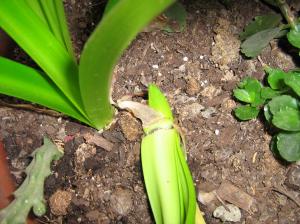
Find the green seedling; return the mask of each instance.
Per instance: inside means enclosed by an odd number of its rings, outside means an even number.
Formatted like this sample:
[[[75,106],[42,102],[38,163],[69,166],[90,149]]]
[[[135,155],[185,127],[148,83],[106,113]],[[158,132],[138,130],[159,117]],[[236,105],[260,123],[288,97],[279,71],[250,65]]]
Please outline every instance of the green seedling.
[[[283,17],[279,14],[271,14],[254,17],[256,18],[246,26],[244,30],[240,35],[240,39],[244,42],[241,45],[241,51],[245,56],[250,57],[255,57],[260,54],[263,49],[275,38],[286,36],[291,45],[297,48],[300,48],[300,16],[297,20],[291,12],[290,8],[284,0],[265,0],[267,3],[277,7],[280,9],[283,16],[288,23],[289,24],[283,24],[281,21]]]
[[[15,199],[5,208],[0,211],[0,224],[25,224],[28,214],[32,207],[34,215],[41,216],[46,213],[46,208],[44,196],[44,184],[46,177],[51,174],[50,167],[52,161],[57,160],[61,158],[64,153],[58,149],[48,138],[44,138],[44,145],[36,149],[32,154],[33,159],[29,166],[27,167],[26,172],[27,176],[22,184],[14,193]]]
[[[244,121],[256,118],[262,108],[264,116],[268,124],[277,131],[273,138],[271,148],[274,154],[278,154],[287,161],[292,162],[300,160],[300,112],[299,108],[300,86],[300,72],[296,69],[289,72],[285,72],[280,69],[272,68],[264,65],[265,72],[268,74],[267,81],[268,86],[264,86],[256,79],[249,77],[243,79],[236,89],[232,92],[235,98],[245,105],[237,107],[234,111],[235,116],[240,120]],[[269,4],[278,7],[288,24],[281,24],[281,16],[278,14],[271,14],[257,17],[245,28],[244,32],[240,34],[240,39],[244,41],[241,46],[241,50],[247,57],[256,57],[261,51],[273,38],[285,35],[290,44],[297,48],[300,48],[300,19],[295,19],[287,3],[283,0],[263,0]]]
[[[184,150],[178,130],[174,124],[173,116],[169,105],[165,97],[155,85],[149,85],[149,98],[148,102],[149,106],[130,101],[122,101],[118,103],[119,107],[130,110],[136,117],[140,118],[143,124],[143,129],[145,134],[142,140],[141,149],[141,155],[144,178],[148,196],[154,217],[157,224],[179,224],[183,223],[190,224],[201,224],[205,223],[197,204],[196,199],[194,186],[191,174],[184,156]]]
[[[264,117],[271,126],[277,129],[279,134],[275,135],[274,140],[275,145],[280,155],[286,160],[291,162],[300,160],[300,112],[299,108],[300,86],[300,73],[294,71],[286,72],[279,69],[274,69],[266,66],[265,70],[268,75],[267,79],[269,87],[265,87],[256,80],[252,78],[247,78],[240,83],[237,89],[234,90],[234,96],[240,101],[247,104],[234,109],[235,116],[241,120],[249,120],[257,117],[261,108],[263,108]]]
[[[0,56],[0,93],[31,101],[61,112],[100,130],[111,121],[115,110],[111,105],[110,92],[113,68],[122,53],[140,30],[176,0],[146,0],[142,1],[136,0],[109,1],[105,14],[86,43],[78,64],[75,59],[64,13],[62,0],[51,0],[47,1],[37,0],[0,0],[0,28],[6,31],[28,54],[38,65],[41,69],[35,69],[4,58]]]

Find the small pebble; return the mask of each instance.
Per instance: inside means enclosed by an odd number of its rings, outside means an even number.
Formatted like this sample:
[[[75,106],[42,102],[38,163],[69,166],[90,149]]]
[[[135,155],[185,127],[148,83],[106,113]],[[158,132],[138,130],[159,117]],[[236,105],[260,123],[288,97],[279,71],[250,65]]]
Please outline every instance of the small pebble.
[[[224,222],[240,222],[241,218],[241,213],[240,209],[236,206],[231,204],[226,204],[226,206],[230,211],[227,210],[224,206],[220,206],[215,209],[213,213],[213,217],[221,219]]]
[[[126,216],[131,210],[133,206],[132,195],[131,191],[126,189],[121,188],[117,188],[112,194],[110,200],[110,205],[113,211],[119,215],[124,216]]]
[[[291,188],[295,190],[300,190],[300,166],[295,166],[291,168],[288,173],[287,176],[285,183]]]
[[[211,117],[217,113],[216,109],[213,107],[208,107],[208,108],[201,112],[202,117],[206,118],[207,119],[211,118]]]
[[[201,60],[205,58],[204,57],[203,55],[199,55],[201,56],[199,57]]]
[[[138,139],[142,133],[142,131],[140,123],[134,117],[127,113],[123,113],[120,117],[119,122],[122,132],[123,133],[125,138],[130,141],[134,141]]]
[[[49,202],[49,206],[52,214],[59,216],[62,215],[67,215],[67,209],[71,202],[72,197],[72,193],[67,191],[59,190],[58,190],[50,197]]]
[[[219,135],[220,134],[220,130],[218,129],[215,130],[215,135]]]
[[[186,57],[183,57],[183,61],[186,62],[188,61],[188,57],[184,56]]]
[[[187,81],[186,89],[186,93],[191,96],[198,94],[200,90],[200,86],[197,80],[196,79],[191,77],[191,79],[190,77]]]
[[[160,67],[156,64],[154,65],[152,65],[153,70],[154,69],[158,69]]]

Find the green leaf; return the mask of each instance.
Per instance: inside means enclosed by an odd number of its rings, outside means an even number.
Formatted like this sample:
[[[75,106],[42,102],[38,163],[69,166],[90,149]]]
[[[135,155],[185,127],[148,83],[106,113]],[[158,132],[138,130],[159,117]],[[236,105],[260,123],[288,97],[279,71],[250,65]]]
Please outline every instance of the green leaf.
[[[259,113],[259,109],[255,108],[257,107],[251,107],[250,105],[246,105],[244,106],[240,106],[238,107],[234,110],[235,116],[241,120],[246,121],[244,120],[249,120],[253,119],[257,117]]]
[[[287,73],[286,73],[280,69],[276,69],[268,67],[265,67],[265,70],[268,75],[268,82],[271,87],[271,88],[276,90],[284,88],[286,86],[284,80],[284,79],[287,75]]]
[[[158,112],[162,113],[166,119],[171,119],[169,120],[173,121],[173,117],[171,109],[168,102],[166,98],[163,94],[159,89],[158,87],[153,84],[150,84],[148,88],[148,99],[149,97],[148,103],[150,107]]]
[[[245,28],[244,33],[243,31],[240,35],[240,39],[243,40],[252,35],[258,32],[268,29],[273,28],[279,25],[281,21],[282,18],[280,14],[266,14],[268,15],[256,16],[253,22],[252,20]]]
[[[111,121],[114,111],[110,103],[110,91],[112,76],[112,72],[114,67],[122,53],[140,30],[152,20],[156,16],[171,4],[175,0],[122,0],[117,3],[104,17],[88,40],[84,47],[81,57],[79,71],[80,90],[84,106],[89,117],[95,126],[99,129],[103,128],[107,123]]]
[[[287,34],[288,41],[295,47],[299,48],[300,50],[300,24],[299,26],[298,24],[297,29],[291,29]]]
[[[167,9],[164,13],[164,14],[170,22],[173,25],[166,25],[168,26],[164,29],[168,32],[182,32],[184,29],[186,25],[186,21],[187,13],[184,7],[181,3],[177,1]]]
[[[160,224],[165,223],[195,223],[195,217],[196,201],[195,192],[191,175],[183,156],[180,146],[180,139],[178,134],[175,129],[160,129],[153,133],[144,137],[142,141],[141,152],[141,156],[144,178],[148,196],[156,223]]]
[[[283,130],[290,131],[300,131],[300,111],[293,108],[287,107],[282,109],[281,110],[276,112],[273,116],[272,123],[277,127]]]
[[[253,78],[249,77],[247,77],[243,79],[238,85],[240,89],[235,89],[234,92],[234,96],[241,101],[249,103],[254,107],[258,106],[264,103],[264,99],[262,99],[260,94],[262,87],[261,83],[257,80]]]
[[[270,142],[270,147],[272,154],[273,152],[274,157],[281,158],[282,160],[282,157],[279,152],[277,146],[277,140],[278,134],[273,136],[272,137],[272,138]]]
[[[121,0],[108,0],[105,7],[104,14],[105,15]]]
[[[281,92],[271,89],[273,88],[267,87],[263,87],[261,90],[261,97],[265,99],[271,99],[276,96],[280,95]]]
[[[0,93],[16,97],[36,103],[61,112],[81,121],[87,124],[91,125],[89,121],[82,115],[64,95],[55,85],[52,81],[48,79],[45,75],[37,71],[30,67],[23,65],[2,57],[0,57]]]
[[[241,46],[241,52],[245,54],[248,57],[255,57],[260,54],[263,49],[267,46],[272,39],[273,39],[280,33],[281,29],[277,27],[276,28],[272,28],[265,30],[259,32],[251,36],[244,41]]]
[[[299,161],[300,159],[300,133],[298,132],[294,132],[296,133],[282,133],[278,134],[277,139],[277,147],[280,154],[284,159],[290,162]]]
[[[235,98],[236,98],[241,101],[243,102],[250,103],[254,101],[254,97],[252,93],[251,95],[247,90],[243,89],[240,89],[238,88],[233,90]]]
[[[49,30],[47,26],[27,4],[25,1],[21,1],[1,0],[0,9],[0,27],[7,32],[32,58],[44,71],[66,96],[76,107],[83,114],[85,113],[82,105],[78,81],[78,70],[77,65],[73,59],[63,46]]]
[[[299,96],[300,96],[300,73],[294,72],[289,72],[287,76],[285,76],[284,80],[285,84],[291,88],[292,88],[293,91]]]
[[[263,109],[264,113],[264,115],[265,117],[268,122],[271,122],[272,116],[271,112],[270,111],[269,105],[267,104],[266,104]]]
[[[45,180],[51,173],[51,169],[50,171],[52,161],[60,159],[63,155],[63,152],[57,148],[57,146],[48,139],[44,137],[44,145],[36,149],[32,154],[33,158],[26,170],[27,177],[24,181],[14,193],[14,200],[5,208],[0,211],[0,216],[1,224],[20,224],[27,223],[27,217],[31,210],[31,207],[36,216],[43,216],[46,212],[46,208],[44,196],[44,186]]]
[[[268,104],[270,110],[273,115],[274,115],[280,111],[285,109],[288,108],[294,109],[297,110],[298,108],[298,100],[288,95],[280,95],[282,96],[277,96],[272,99]]]
[[[30,7],[40,18],[48,27],[48,28],[53,34],[61,44],[65,46],[66,50],[68,50],[71,56],[75,58],[69,33],[68,31],[67,24],[65,16],[63,3],[62,0],[46,0],[48,1],[40,0],[25,0],[26,2]]]

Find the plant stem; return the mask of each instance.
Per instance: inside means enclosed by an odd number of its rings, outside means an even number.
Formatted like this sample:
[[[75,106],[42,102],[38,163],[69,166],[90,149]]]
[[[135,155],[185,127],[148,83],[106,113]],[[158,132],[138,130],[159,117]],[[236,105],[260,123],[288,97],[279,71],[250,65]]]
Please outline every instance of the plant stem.
[[[296,20],[289,6],[286,2],[285,0],[276,0],[277,4],[281,11],[283,15],[292,28],[293,29],[298,31],[298,28],[296,24]]]

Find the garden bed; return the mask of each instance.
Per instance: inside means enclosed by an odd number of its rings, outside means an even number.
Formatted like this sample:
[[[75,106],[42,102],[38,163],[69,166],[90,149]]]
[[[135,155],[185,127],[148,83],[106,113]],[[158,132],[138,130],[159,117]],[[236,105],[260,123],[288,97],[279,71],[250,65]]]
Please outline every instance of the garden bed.
[[[245,122],[238,122],[232,115],[232,110],[237,106],[232,97],[232,91],[241,78],[250,75],[262,80],[265,74],[258,59],[247,60],[240,55],[238,34],[253,17],[273,11],[269,7],[259,2],[251,1],[234,1],[226,7],[218,1],[192,1],[185,4],[188,14],[186,31],[176,33],[166,33],[159,30],[152,29],[140,34],[125,53],[115,68],[115,80],[112,99],[116,100],[132,94],[137,100],[142,100],[141,96],[149,83],[156,83],[168,98],[178,123],[186,139],[187,157],[197,190],[209,191],[217,188],[225,180],[230,181],[241,190],[249,194],[256,201],[250,213],[242,210],[242,223],[300,223],[300,208],[284,194],[273,191],[282,185],[298,201],[300,192],[290,181],[289,177],[291,169],[300,169],[276,159],[269,148],[270,136],[263,126],[264,118]],[[53,173],[46,181],[45,196],[50,207],[46,216],[39,219],[42,223],[154,223],[145,192],[140,161],[140,143],[142,131],[140,122],[128,113],[123,111],[118,113],[113,124],[102,133],[64,117],[56,117],[30,110],[17,109],[6,106],[0,106],[0,135],[8,154],[11,169],[18,185],[24,178],[23,171],[30,161],[29,155],[36,147],[41,146],[44,134],[65,147],[65,156],[53,165]],[[76,1],[70,0],[65,5],[77,54],[98,20],[103,4],[95,1]],[[263,52],[261,58],[264,63],[287,70],[299,66],[290,55],[289,48],[281,48],[286,43],[273,41]],[[218,201],[205,206],[200,204],[207,223],[222,223],[218,219],[212,218],[212,211],[222,203]],[[16,49],[15,56],[19,61],[31,63],[25,54]],[[1,96],[1,100],[11,104],[16,103],[14,99]],[[300,9],[299,3],[295,0],[292,5],[296,11]]]

